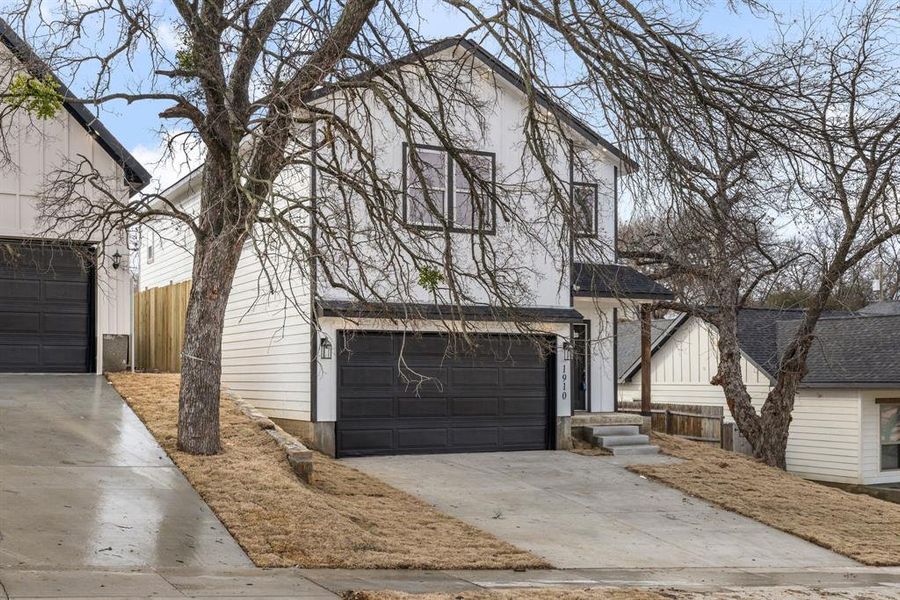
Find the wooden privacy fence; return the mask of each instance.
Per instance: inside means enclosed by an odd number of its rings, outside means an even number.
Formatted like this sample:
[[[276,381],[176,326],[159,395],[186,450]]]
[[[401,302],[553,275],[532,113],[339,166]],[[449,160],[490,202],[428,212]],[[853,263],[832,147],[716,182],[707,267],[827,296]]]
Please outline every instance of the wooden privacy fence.
[[[724,412],[722,407],[716,406],[669,404],[659,404],[653,403],[651,407],[653,431],[684,437],[693,440],[722,446],[723,438]],[[618,411],[640,413],[640,402],[619,402]]]
[[[183,340],[186,312],[191,282],[186,281],[162,287],[152,288],[135,294],[135,339],[136,369],[149,371],[180,372],[181,364],[180,356]]]

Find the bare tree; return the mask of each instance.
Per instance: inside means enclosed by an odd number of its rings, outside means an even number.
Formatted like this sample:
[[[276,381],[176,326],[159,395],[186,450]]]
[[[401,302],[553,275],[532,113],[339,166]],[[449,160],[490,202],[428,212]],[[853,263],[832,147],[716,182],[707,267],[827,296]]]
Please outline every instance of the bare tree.
[[[786,445],[796,391],[802,381],[816,325],[842,281],[847,281],[867,258],[900,235],[900,81],[896,73],[895,46],[898,17],[890,4],[876,1],[862,8],[850,8],[837,15],[824,34],[817,22],[785,34],[781,42],[769,50],[758,49],[759,59],[750,67],[758,84],[742,101],[743,110],[725,111],[701,105],[699,124],[706,118],[704,135],[681,135],[660,119],[646,120],[666,158],[656,165],[659,204],[654,214],[659,226],[624,250],[626,255],[663,276],[680,281],[681,301],[672,306],[693,313],[715,325],[718,331],[719,368],[711,383],[722,386],[730,411],[759,459],[784,469]],[[753,405],[743,380],[738,333],[738,311],[784,277],[787,267],[801,265],[808,295],[804,302],[805,311],[792,338],[779,356],[774,385],[759,412]]]
[[[173,132],[168,147],[178,152],[185,144],[203,147],[200,210],[193,214],[160,193],[144,193],[125,203],[87,158],[53,175],[44,194],[43,215],[49,231],[85,230],[97,235],[166,219],[182,224],[194,237],[193,285],[188,305],[179,406],[178,448],[193,453],[217,453],[221,344],[225,311],[236,268],[244,247],[250,245],[266,268],[262,291],[279,289],[293,303],[289,282],[317,271],[320,279],[362,301],[406,304],[408,319],[416,318],[417,290],[456,307],[487,295],[502,318],[528,331],[528,323],[514,309],[527,303],[534,281],[545,268],[513,260],[525,245],[557,262],[561,287],[567,287],[572,230],[582,217],[574,207],[560,162],[571,153],[579,123],[554,109],[561,103],[588,116],[602,110],[624,129],[644,133],[651,116],[692,135],[709,134],[709,123],[693,127],[700,106],[721,114],[751,115],[745,101],[767,94],[748,73],[737,46],[702,34],[690,20],[675,21],[662,0],[637,7],[627,0],[476,2],[449,0],[446,5],[471,23],[461,37],[494,46],[509,72],[521,77],[526,101],[521,168],[514,176],[489,186],[482,163],[461,151],[484,123],[491,103],[472,84],[485,76],[462,40],[442,41],[444,54],[425,54],[437,41],[419,33],[420,7],[413,1],[350,0],[312,4],[287,0],[205,1],[174,0],[163,12],[147,0],[99,0],[88,5],[21,0],[9,4],[13,23],[57,72],[91,79],[79,101],[97,107],[112,103],[155,102]],[[423,185],[418,214],[430,227],[410,228],[397,208],[401,190],[396,175],[380,168],[372,135],[384,121],[396,127],[407,144],[433,139],[455,161],[475,200],[472,218],[482,224],[502,220],[506,238],[484,235],[480,226],[461,247]],[[34,76],[8,95],[1,118],[61,101]],[[540,198],[538,214],[522,215],[515,209],[524,195]],[[640,159],[657,157],[658,140],[633,146]],[[574,76],[561,82],[556,68],[560,55],[573,62]],[[181,40],[176,53],[168,50],[161,35],[164,26]],[[412,177],[427,182],[429,164],[414,158]],[[741,128],[725,131],[724,142],[743,145]],[[314,196],[304,178],[313,170],[323,192]],[[486,214],[487,196],[495,197],[496,213]],[[585,253],[610,253],[610,248],[581,248]],[[585,157],[575,168],[590,169],[591,159]],[[670,110],[673,106],[693,107],[681,114]],[[126,85],[119,74],[132,73]]]

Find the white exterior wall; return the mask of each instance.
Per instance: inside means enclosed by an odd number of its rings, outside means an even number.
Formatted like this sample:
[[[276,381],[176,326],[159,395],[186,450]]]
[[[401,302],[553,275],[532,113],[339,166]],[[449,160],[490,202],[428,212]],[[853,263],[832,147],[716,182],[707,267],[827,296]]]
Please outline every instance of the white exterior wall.
[[[193,234],[185,224],[178,222],[160,221],[151,225],[141,226],[141,244],[136,259],[140,265],[139,285],[141,290],[169,285],[175,283],[190,280],[192,276],[193,254]],[[199,209],[199,195],[193,194],[181,203],[181,209],[190,214],[196,214]],[[154,257],[152,261],[148,260],[148,249],[153,246]]]
[[[877,471],[878,464],[874,462],[877,442],[877,427],[873,398],[868,405],[860,400],[860,390],[821,389],[803,388],[796,396],[786,455],[788,470],[801,476],[818,480],[851,483],[865,483],[900,480],[900,472],[890,473],[881,478]],[[652,358],[651,385],[653,402],[662,403],[723,406],[726,422],[733,422],[721,387],[709,383],[717,368],[717,334],[713,328],[696,318],[689,318],[672,337],[655,352]],[[767,376],[744,356],[742,363],[745,383],[756,407],[761,407],[771,387]],[[639,369],[628,382],[619,384],[619,401],[641,401],[641,374]]]
[[[79,155],[86,157],[105,179],[121,193],[123,198],[127,195],[122,169],[64,107],[54,118],[46,120],[32,119],[21,111],[13,117],[15,125],[4,132],[13,164],[0,164],[0,238],[23,239],[41,237],[54,238],[38,220],[38,202],[44,182],[69,161],[80,161]],[[124,233],[119,240],[107,240],[104,247],[101,239],[94,237],[77,237],[76,241],[96,243],[103,255],[99,257],[96,270],[95,342],[97,373],[102,371],[103,334],[131,334],[132,278],[126,263],[117,270],[111,268],[111,256],[118,251],[122,257],[128,257]],[[9,54],[5,46],[0,46],[0,64],[5,65]],[[0,87],[4,87],[11,73],[1,73]]]
[[[590,349],[588,382],[589,390],[589,412],[613,412],[615,408],[615,370],[613,356],[615,340],[613,336],[614,310],[619,305],[613,301],[576,297],[574,306],[590,323]]]
[[[258,259],[251,247],[245,248],[238,266],[226,311],[222,347],[222,382],[271,417],[300,420],[310,420],[310,325],[309,320],[310,293],[309,283],[297,276],[285,276],[294,290],[287,296],[279,290],[269,294],[266,289],[267,283]],[[294,305],[307,308],[301,314]]]
[[[718,363],[717,334],[711,327],[697,318],[690,317],[665,344],[654,353],[651,364],[651,387],[654,402],[665,403],[725,406],[725,397],[721,387],[711,385],[710,380],[715,375]],[[770,388],[768,377],[743,356],[741,362],[745,383],[755,406],[762,406]],[[641,372],[639,368],[628,383],[619,383],[619,400],[624,401],[640,401],[641,389]]]
[[[900,402],[900,389],[890,389],[886,390],[864,390],[861,394],[861,428],[860,435],[862,483],[867,484],[876,484],[900,482],[900,470],[881,470],[881,454],[879,425],[880,411],[875,399],[890,399]]]
[[[496,233],[489,238],[496,258],[496,270],[507,268],[516,270],[515,278],[527,284],[514,303],[521,306],[554,307],[570,307],[570,276],[567,269],[563,270],[567,249],[559,247],[560,216],[551,209],[549,200],[540,196],[544,191],[539,182],[545,178],[532,163],[533,157],[528,153],[523,125],[526,105],[521,91],[483,67],[473,81],[473,89],[486,104],[484,132],[475,128],[451,132],[456,140],[470,139],[464,149],[494,153],[496,157],[496,178],[499,190],[504,183],[513,188],[526,180],[529,190],[514,198],[514,209],[521,218],[536,224],[531,231],[542,231],[545,236],[539,243],[504,221],[498,209]],[[613,243],[614,221],[613,172],[618,160],[608,152],[585,141],[580,141],[575,150],[583,163],[589,164],[593,171],[576,176],[576,180],[598,182],[598,246],[611,250]],[[392,181],[398,191],[402,189],[404,133],[397,128],[374,99],[365,98],[354,102],[364,103],[376,124],[370,129],[360,127],[370,144],[370,151],[378,162],[379,172]],[[417,271],[412,265],[398,265],[387,258],[371,262],[385,268],[365,278],[370,282],[380,280],[390,268],[381,294],[396,301],[434,302],[435,298],[417,284]],[[354,252],[373,257],[382,256],[381,241],[371,230],[362,205],[354,212],[356,232]],[[470,233],[450,233],[451,245],[458,272],[474,272]],[[561,139],[555,172],[567,186],[570,176],[568,146]],[[475,279],[463,282],[475,303],[490,303],[489,291]],[[331,288],[320,278],[317,284],[320,297],[335,299],[351,299],[351,295],[342,290]],[[365,293],[364,286],[357,283],[361,278],[352,272],[355,264],[345,270],[336,265],[336,275],[345,277],[351,286]],[[443,258],[443,233],[430,233],[434,241],[431,250],[437,260]],[[320,101],[325,106],[341,115],[345,105],[340,97]],[[398,193],[396,211],[402,213],[402,195]],[[409,280],[397,282],[394,273],[403,273]],[[420,139],[417,143],[437,145],[435,139]],[[437,302],[451,302],[441,297],[439,289]],[[323,185],[319,182],[317,195],[321,196]],[[610,259],[611,252],[602,258]]]

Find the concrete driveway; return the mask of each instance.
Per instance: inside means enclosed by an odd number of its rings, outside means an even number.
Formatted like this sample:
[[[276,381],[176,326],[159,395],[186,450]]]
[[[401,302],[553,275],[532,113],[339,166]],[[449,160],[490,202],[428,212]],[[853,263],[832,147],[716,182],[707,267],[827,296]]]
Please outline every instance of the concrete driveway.
[[[440,509],[547,559],[558,568],[612,568],[748,567],[781,568],[857,566],[857,562],[747,518],[723,510],[627,471],[623,458],[583,456],[561,451],[378,457],[343,459],[354,467],[420,497]],[[665,457],[646,457],[643,461],[673,460]]]
[[[139,567],[179,567],[220,568],[253,566],[248,558],[106,379],[93,375],[0,375],[0,567],[28,568]]]

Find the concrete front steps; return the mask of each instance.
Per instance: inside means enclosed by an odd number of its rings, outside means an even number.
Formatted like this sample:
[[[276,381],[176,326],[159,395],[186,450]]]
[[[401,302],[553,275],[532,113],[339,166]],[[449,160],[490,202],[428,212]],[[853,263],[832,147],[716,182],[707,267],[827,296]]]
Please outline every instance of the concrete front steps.
[[[594,446],[609,450],[614,456],[633,455],[647,455],[656,454],[660,451],[657,446],[650,444],[649,436],[640,433],[640,428],[637,424],[605,425],[595,425],[587,424],[573,427],[573,433]]]

